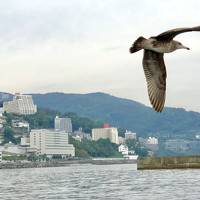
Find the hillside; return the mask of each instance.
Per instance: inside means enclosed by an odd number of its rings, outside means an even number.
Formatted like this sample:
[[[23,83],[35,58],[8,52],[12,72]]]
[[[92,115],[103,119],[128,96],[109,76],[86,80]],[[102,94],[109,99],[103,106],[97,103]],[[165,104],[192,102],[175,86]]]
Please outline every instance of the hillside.
[[[137,132],[141,136],[154,134],[159,134],[163,136],[168,135],[185,135],[189,136],[195,133],[200,132],[200,113],[194,112],[189,112],[181,108],[165,108],[163,113],[158,113],[154,112],[151,108],[144,105],[135,101],[130,100],[116,97],[108,94],[102,93],[78,94],[50,93],[45,94],[32,94],[34,101],[39,107],[44,108],[48,108],[53,110],[57,110],[63,113],[66,112],[72,112],[76,113],[81,116],[88,117],[93,119],[102,121],[106,121],[115,126],[132,130]]]

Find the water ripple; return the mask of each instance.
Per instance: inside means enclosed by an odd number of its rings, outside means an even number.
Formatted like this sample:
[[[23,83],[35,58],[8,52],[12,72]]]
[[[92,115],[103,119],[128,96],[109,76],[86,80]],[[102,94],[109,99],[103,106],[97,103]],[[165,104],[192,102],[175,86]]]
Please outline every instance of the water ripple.
[[[181,200],[185,199],[190,200],[199,199],[200,193],[200,175],[199,170],[158,170],[136,171],[136,165],[128,164],[130,165],[82,165],[78,166],[78,165],[56,168],[44,168],[26,169],[0,170],[0,196],[1,200],[37,200],[43,199],[55,200],[59,199],[64,200],[69,199],[88,200],[86,199],[97,200],[99,199],[104,200],[128,200],[132,199],[137,200],[161,200],[159,199]]]

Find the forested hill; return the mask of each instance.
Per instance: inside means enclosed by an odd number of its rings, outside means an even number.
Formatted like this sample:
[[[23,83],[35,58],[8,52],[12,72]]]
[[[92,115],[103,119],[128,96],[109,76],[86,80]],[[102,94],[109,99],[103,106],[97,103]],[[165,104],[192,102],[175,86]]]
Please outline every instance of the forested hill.
[[[184,134],[189,135],[195,133],[200,132],[200,113],[194,112],[189,112],[181,108],[165,108],[162,113],[158,113],[154,112],[151,108],[144,105],[135,101],[120,98],[103,93],[76,94],[54,93],[49,93],[45,94],[32,94],[34,101],[38,106],[38,107],[51,109],[52,110],[57,110],[63,113],[66,112],[72,112],[76,113],[80,116],[83,116],[102,121],[106,121],[115,126],[128,129],[135,131],[140,135],[145,135],[153,133],[158,133],[163,135],[176,134]]]
[[[158,132],[162,134],[188,134],[198,132],[200,132],[200,113],[194,112],[188,112],[181,108],[166,108],[163,113],[158,113],[154,112],[151,108],[144,105],[135,101],[120,98],[103,93],[77,94],[51,93],[45,94],[33,94],[34,101],[39,107],[48,108],[61,111],[62,112],[74,112],[81,116],[85,116],[90,118],[108,122],[113,125],[124,128],[130,129],[142,135],[145,134]]]

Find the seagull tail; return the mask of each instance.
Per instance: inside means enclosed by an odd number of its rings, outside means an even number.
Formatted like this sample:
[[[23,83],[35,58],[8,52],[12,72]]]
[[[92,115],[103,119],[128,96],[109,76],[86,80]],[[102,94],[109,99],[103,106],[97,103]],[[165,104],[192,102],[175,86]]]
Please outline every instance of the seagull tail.
[[[134,53],[142,49],[143,49],[143,43],[146,39],[145,38],[141,36],[141,37],[138,38],[133,44],[130,48],[129,51],[130,53]]]

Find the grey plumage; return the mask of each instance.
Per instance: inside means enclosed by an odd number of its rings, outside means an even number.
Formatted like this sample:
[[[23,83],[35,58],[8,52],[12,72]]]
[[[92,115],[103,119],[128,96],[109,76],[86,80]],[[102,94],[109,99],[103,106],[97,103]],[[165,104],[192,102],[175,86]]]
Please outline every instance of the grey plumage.
[[[144,49],[143,63],[143,67],[146,79],[149,98],[152,105],[156,112],[162,112],[165,103],[166,89],[166,77],[167,77],[165,64],[164,61],[164,53],[169,53],[174,51],[178,49],[190,49],[179,42],[172,39],[177,35],[186,32],[196,31],[200,31],[200,26],[196,27],[188,28],[179,28],[170,30],[162,33],[156,36],[150,37],[148,40],[141,36],[137,39],[129,49],[130,53],[134,53],[142,49]]]

